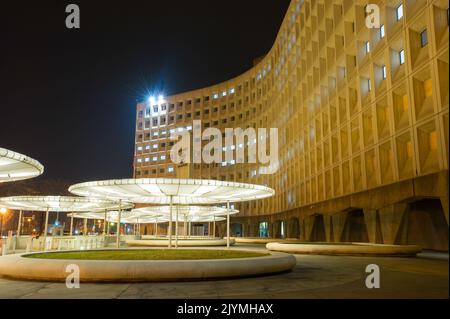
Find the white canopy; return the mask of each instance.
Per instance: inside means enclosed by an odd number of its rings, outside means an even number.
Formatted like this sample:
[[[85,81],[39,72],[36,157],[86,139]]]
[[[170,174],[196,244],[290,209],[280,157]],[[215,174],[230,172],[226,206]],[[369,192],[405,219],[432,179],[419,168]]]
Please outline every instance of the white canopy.
[[[91,182],[77,184],[70,187],[69,191],[77,195],[113,199],[117,200],[120,199],[135,203],[169,204],[172,200],[172,204],[180,204],[184,205],[193,204],[214,204],[230,202],[241,202],[261,199],[273,196],[275,192],[273,189],[264,186],[240,183],[210,180],[186,179],[171,179],[162,178],[158,179],[134,179],[114,180]]]
[[[22,180],[31,178],[36,177],[40,175],[44,172],[44,167],[37,161],[24,155],[2,148],[0,148],[0,183],[7,182]]]
[[[213,218],[215,216],[227,216],[227,208],[212,206],[178,206],[172,209],[182,215],[186,215],[189,217],[209,217]],[[143,216],[154,215],[158,215],[169,216],[170,212],[170,206],[149,206],[151,207],[146,207],[134,209],[132,211],[133,214]],[[239,211],[230,209],[229,214],[231,215],[239,213]]]
[[[94,198],[71,197],[61,196],[16,196],[14,197],[8,197],[0,198],[0,207],[16,210],[35,211],[63,212],[89,212],[93,211],[116,210],[120,208],[125,209],[130,209],[134,207],[133,204],[126,202],[118,203],[120,202]]]

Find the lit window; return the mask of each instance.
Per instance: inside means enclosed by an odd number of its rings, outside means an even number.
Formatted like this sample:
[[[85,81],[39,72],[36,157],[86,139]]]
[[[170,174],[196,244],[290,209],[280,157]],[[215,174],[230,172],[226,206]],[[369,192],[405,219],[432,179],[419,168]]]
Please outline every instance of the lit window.
[[[145,158],[145,162],[149,162],[150,160],[150,158]]]
[[[387,70],[385,65],[383,65],[382,70],[383,79],[386,79],[387,77]]]
[[[187,126],[186,129],[187,130],[189,131],[192,130],[192,126]]]
[[[231,89],[230,90],[230,94],[234,94],[235,93],[235,89],[233,88]]]
[[[400,65],[403,65],[405,62],[405,53],[403,49],[399,52]]]
[[[145,148],[145,150],[150,150],[150,145],[147,145]]]
[[[156,137],[159,136],[159,132],[154,132],[153,135],[154,136]]]
[[[164,155],[162,155],[161,158],[162,161],[166,160],[166,156]]]
[[[221,166],[222,164],[222,167],[224,167],[228,164],[226,162],[222,162]]]
[[[153,147],[153,149],[157,149],[158,148],[158,144],[154,144]]]
[[[231,160],[230,164],[233,165],[235,165],[236,161],[235,160]]]
[[[385,36],[385,27],[386,26],[382,25],[380,27],[380,38],[384,38]]]
[[[222,93],[223,98],[224,97],[227,96],[227,92],[225,91],[223,92]]]
[[[158,157],[153,157],[153,161],[155,162],[158,161]]]
[[[176,130],[175,129],[171,129],[170,132],[171,134],[175,133]]]
[[[254,177],[257,175],[257,171],[256,170],[252,170],[251,172],[251,176]]]
[[[162,131],[161,133],[162,135],[166,135],[167,133],[167,131]]]
[[[138,151],[142,151],[143,150],[142,146],[140,146],[136,149],[138,149]]]
[[[178,127],[178,132],[183,132],[184,130],[184,128],[180,127],[179,129]]]
[[[366,42],[365,45],[365,49],[366,53],[370,53],[370,42]]]
[[[214,99],[218,99],[219,95],[218,97],[218,94],[214,94],[213,97]]]
[[[168,170],[169,174],[170,173],[174,172],[174,168],[173,167],[169,167]]]
[[[138,164],[139,163],[142,163],[142,159],[138,158],[140,159],[137,159]]]
[[[428,43],[427,29],[423,30],[420,34],[420,38],[422,48],[423,47],[427,45]]]
[[[403,4],[400,4],[396,9],[396,13],[397,21],[399,21],[403,16]]]

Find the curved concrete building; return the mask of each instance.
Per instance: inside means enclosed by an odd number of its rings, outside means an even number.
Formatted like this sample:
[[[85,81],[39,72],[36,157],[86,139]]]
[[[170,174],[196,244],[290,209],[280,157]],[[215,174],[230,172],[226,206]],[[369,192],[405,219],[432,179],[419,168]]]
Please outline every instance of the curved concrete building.
[[[381,26],[373,27],[370,23],[377,11],[366,13],[366,1],[334,0],[292,0],[272,49],[247,72],[228,81],[208,87],[167,97],[156,98],[137,104],[134,178],[185,177],[223,180],[266,185],[276,190],[273,198],[235,205],[241,213],[232,219],[233,235],[250,237],[265,236],[329,242],[366,242],[390,244],[415,244],[435,250],[448,250],[448,230],[449,90],[449,55],[448,0],[399,0],[377,1]],[[220,164],[191,163],[177,166],[170,160],[171,133],[194,130],[195,120],[201,120],[202,129],[216,127],[224,133],[226,128],[279,128],[279,170],[273,174],[262,174],[258,164],[237,164],[233,161]]]

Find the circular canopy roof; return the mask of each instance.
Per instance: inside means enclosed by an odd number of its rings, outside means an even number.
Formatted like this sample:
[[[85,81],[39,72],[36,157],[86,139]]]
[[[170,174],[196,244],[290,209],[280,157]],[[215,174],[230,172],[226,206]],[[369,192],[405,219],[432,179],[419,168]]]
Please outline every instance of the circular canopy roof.
[[[14,197],[8,197],[0,198],[0,207],[4,207],[15,210],[46,211],[48,210],[52,212],[84,212],[108,210],[115,210],[119,208],[119,202],[102,199],[94,198],[68,197],[62,196],[18,196]],[[122,203],[121,205],[122,209],[130,209],[134,207],[134,205],[130,203]]]
[[[24,155],[2,148],[0,148],[0,183],[4,182],[8,182],[22,180],[31,178],[36,177],[40,175],[44,172],[44,167],[37,161]]]
[[[177,206],[173,208],[173,214],[174,216],[178,210],[178,214],[186,215],[189,217],[204,217],[208,216],[212,218],[215,216],[227,216],[227,208],[218,207],[212,206]],[[153,206],[149,207],[145,207],[132,210],[132,213],[143,216],[154,215],[160,215],[168,217],[170,213],[170,206]],[[230,210],[230,214],[235,214],[239,213],[239,210]]]
[[[130,213],[122,213],[121,218],[121,223],[139,224],[162,223],[167,223],[169,220],[167,216],[157,215],[158,214],[152,215],[151,214],[145,215],[141,215]],[[78,218],[85,219],[83,218],[98,220],[104,220],[104,213],[100,212],[92,212],[90,213],[74,213],[67,215],[70,217]],[[215,222],[226,220],[222,217],[217,217],[209,215],[201,216],[195,216],[193,215],[188,217],[186,221],[197,222],[208,222],[217,221]],[[116,223],[118,218],[118,212],[108,212],[107,219],[108,222]],[[184,222],[184,215],[179,215],[178,222]],[[173,220],[176,221],[175,215]]]
[[[170,204],[170,196],[173,200],[173,204],[215,204],[228,202],[240,202],[261,199],[273,196],[275,192],[273,189],[259,185],[211,180],[185,179],[132,179],[101,181],[77,184],[70,187],[69,191],[77,195],[113,199],[117,200],[121,199],[136,203]]]

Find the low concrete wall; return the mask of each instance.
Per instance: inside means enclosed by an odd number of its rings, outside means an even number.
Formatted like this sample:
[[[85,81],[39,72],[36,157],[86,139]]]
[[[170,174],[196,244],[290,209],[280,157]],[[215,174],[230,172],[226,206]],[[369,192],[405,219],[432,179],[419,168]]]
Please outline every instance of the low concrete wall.
[[[80,282],[156,282],[160,281],[199,280],[245,277],[290,271],[296,264],[296,260],[293,255],[275,252],[268,256],[248,258],[210,260],[182,260],[178,261],[170,260],[121,261],[107,260],[103,261],[75,260],[57,260],[26,258],[26,254],[4,256],[0,258],[0,276],[15,279],[60,282],[64,282],[69,274],[66,270],[68,265],[78,265],[80,272]]]
[[[410,245],[388,245],[374,244],[358,243],[326,244],[298,244],[276,243],[269,243],[265,246],[268,250],[295,254],[340,255],[357,255],[380,256],[414,256],[422,251],[421,247]]]
[[[226,239],[215,239],[217,240],[212,239],[208,240],[209,239],[197,240],[184,240],[178,239],[178,247],[198,247],[221,246],[226,246],[227,244]],[[168,239],[157,239],[159,240],[151,239],[145,240],[126,240],[126,245],[133,247],[168,247]],[[230,245],[234,245],[236,240],[230,239]],[[172,240],[172,245],[175,246],[175,239]]]

